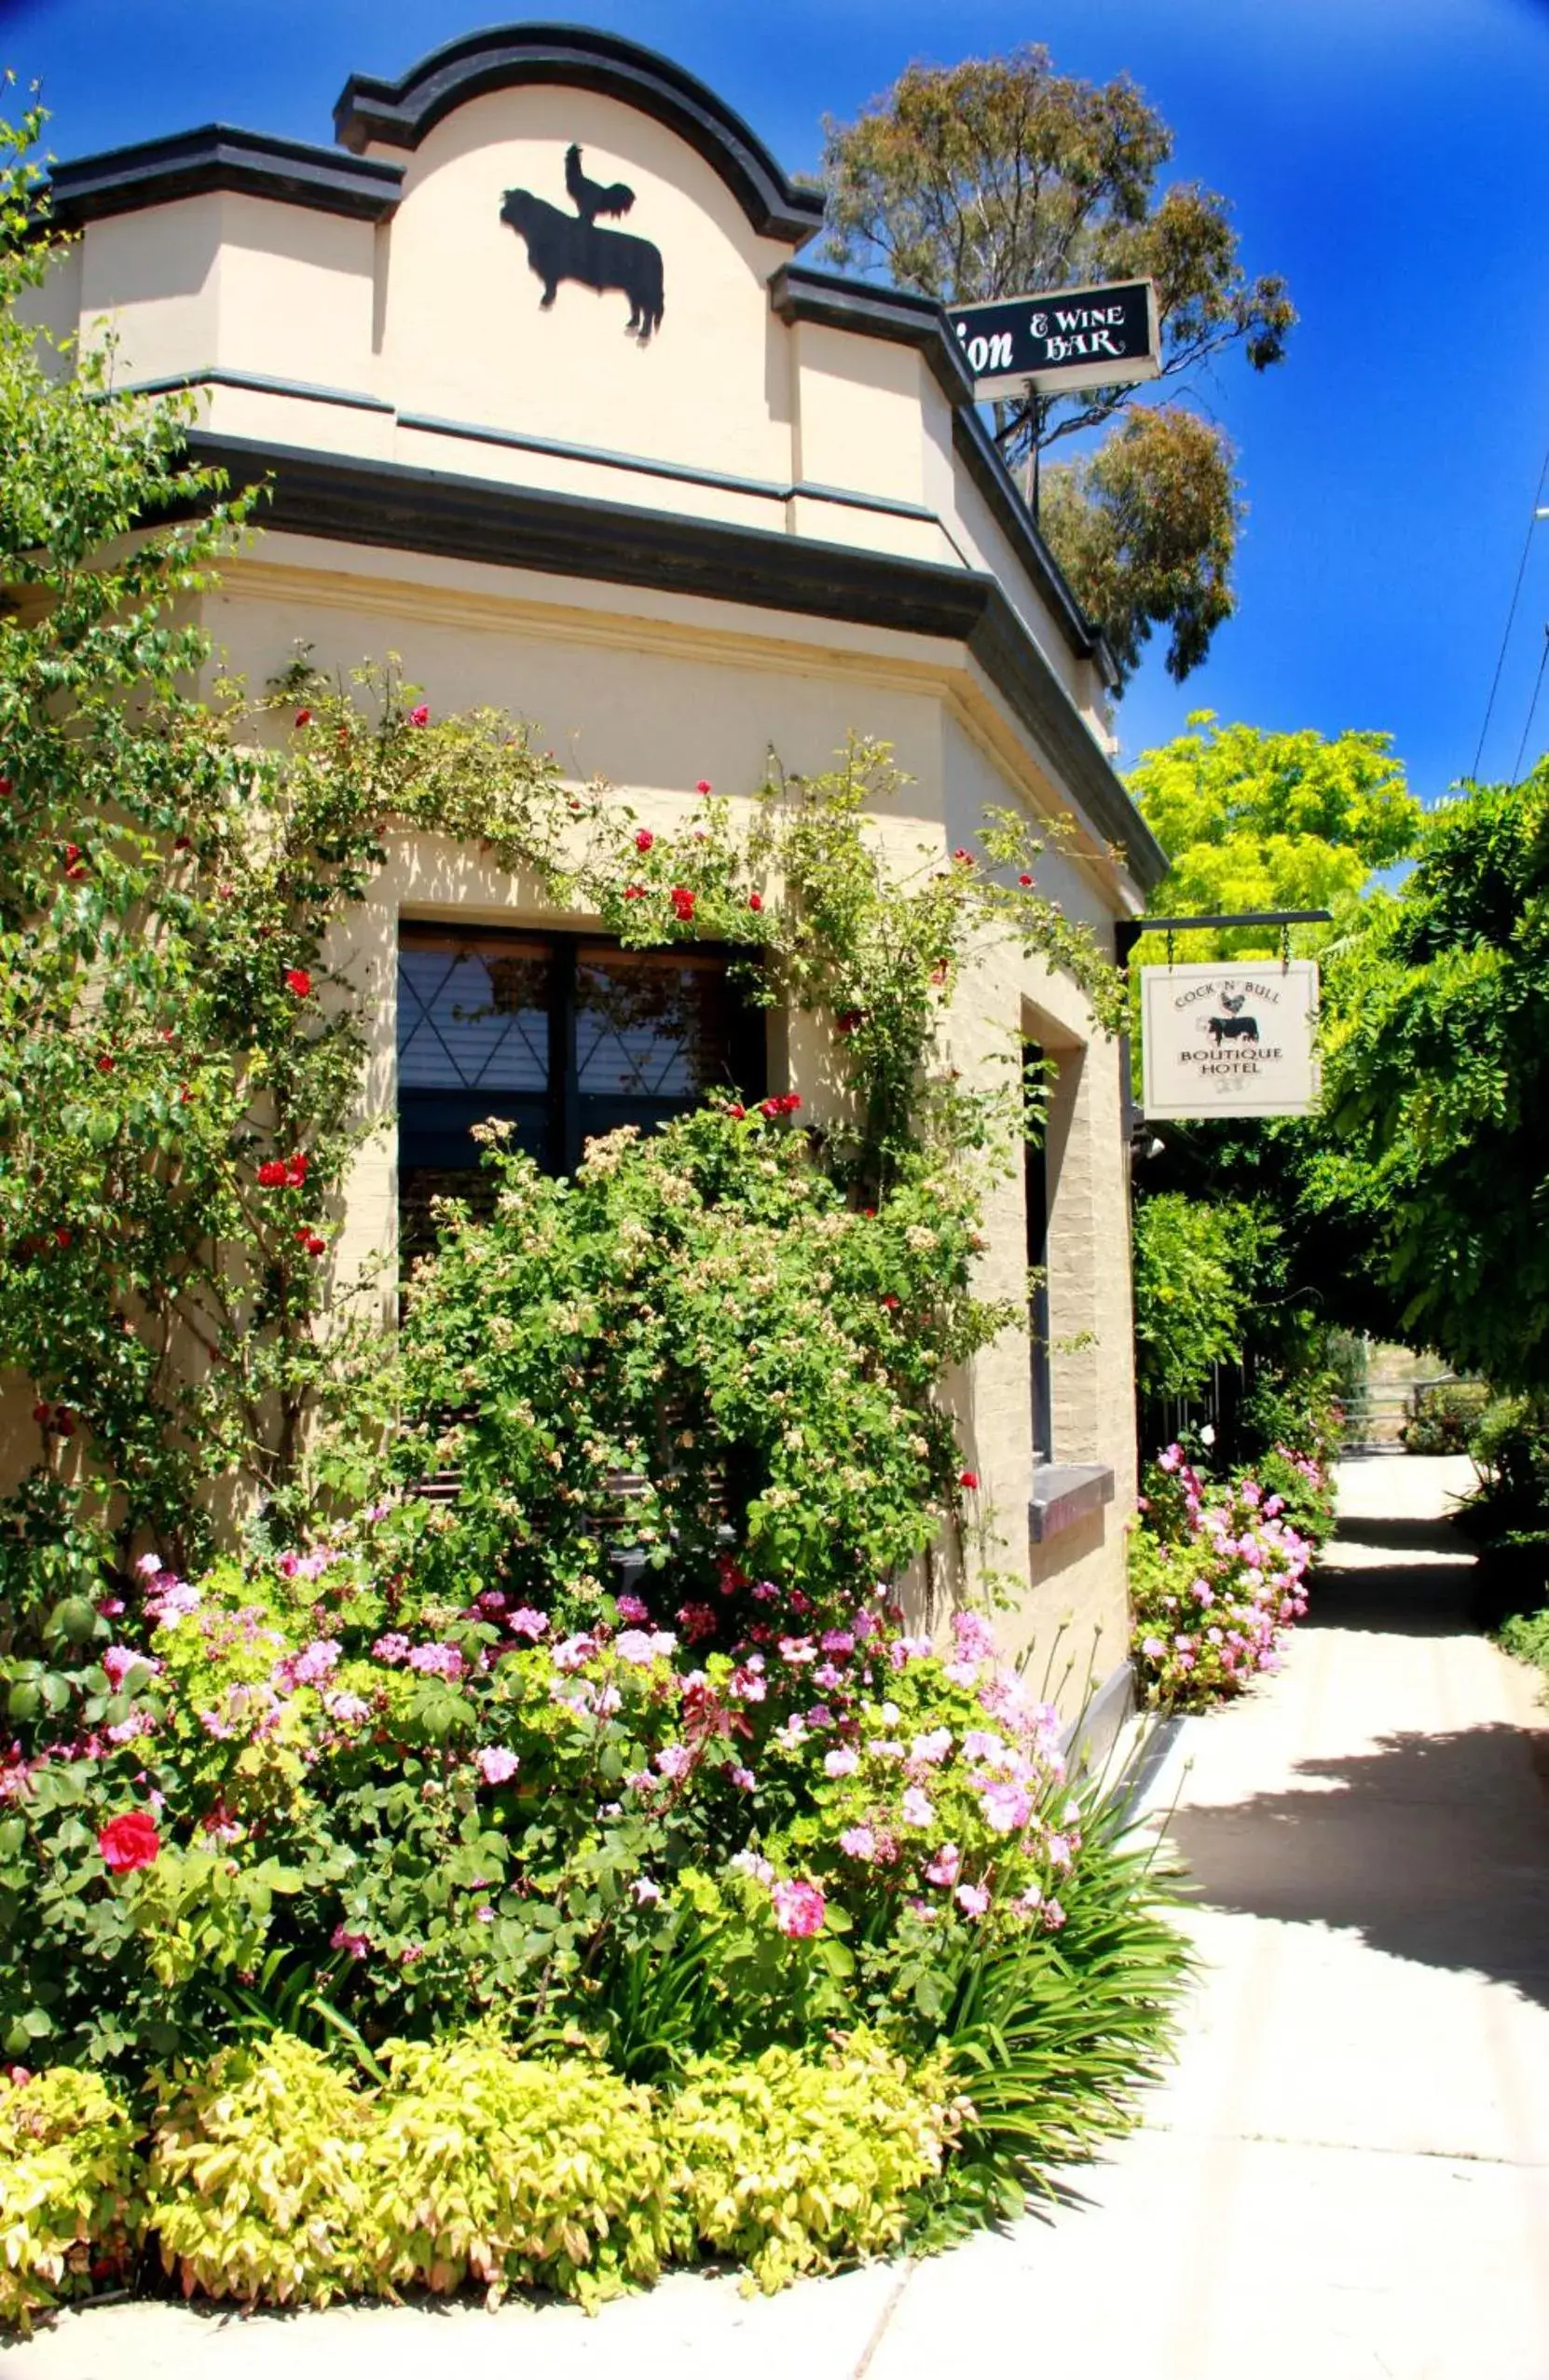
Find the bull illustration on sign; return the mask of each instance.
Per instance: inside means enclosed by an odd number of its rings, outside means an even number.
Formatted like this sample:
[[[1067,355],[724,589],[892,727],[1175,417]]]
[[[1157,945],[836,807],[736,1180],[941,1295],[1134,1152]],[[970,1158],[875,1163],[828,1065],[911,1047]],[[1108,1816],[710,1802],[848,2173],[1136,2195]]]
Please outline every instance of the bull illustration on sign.
[[[1257,1019],[1252,1015],[1241,1015],[1247,993],[1222,989],[1219,1005],[1227,1012],[1225,1016],[1213,1016],[1206,1019],[1206,1030],[1217,1049],[1227,1039],[1241,1039],[1256,1045],[1259,1038]]]
[[[584,174],[581,146],[572,143],[566,155],[566,187],[576,212],[573,215],[521,188],[504,192],[500,217],[525,241],[530,268],[542,284],[541,309],[553,307],[560,281],[574,280],[600,294],[618,290],[630,300],[627,332],[644,348],[662,322],[664,311],[664,267],[660,251],[647,239],[598,226],[598,215],[623,216],[634,206],[636,194],[624,184],[601,185]]]

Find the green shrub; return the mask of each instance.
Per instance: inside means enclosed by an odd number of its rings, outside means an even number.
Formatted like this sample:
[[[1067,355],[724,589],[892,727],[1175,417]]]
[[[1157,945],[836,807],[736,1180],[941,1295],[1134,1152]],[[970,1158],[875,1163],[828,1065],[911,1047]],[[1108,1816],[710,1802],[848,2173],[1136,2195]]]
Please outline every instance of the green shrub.
[[[813,2056],[774,2047],[747,2065],[709,2058],[695,2061],[664,2117],[664,2137],[683,2165],[685,2200],[695,2235],[710,2250],[738,2258],[761,2289],[774,2291],[802,2273],[831,2270],[841,2260],[886,2252],[903,2237],[915,2192],[939,2172],[965,2113],[949,2088],[945,2060],[935,2059],[911,2072],[902,2059],[873,2035],[858,2031],[841,2045]]]
[[[1500,1629],[1500,1642],[1507,1652],[1549,1673],[1549,1606],[1528,1613],[1515,1613],[1507,1618]],[[1549,1570],[1549,1539],[1542,1548],[1545,1568]]]
[[[1472,1437],[1490,1403],[1490,1390],[1485,1382],[1460,1380],[1432,1383],[1414,1391],[1414,1409],[1401,1434],[1407,1452],[1431,1456],[1464,1454],[1470,1450]]]
[[[1205,1392],[1214,1364],[1241,1360],[1245,1302],[1250,1294],[1257,1226],[1253,1210],[1241,1205],[1213,1205],[1172,1191],[1137,1201],[1132,1226],[1137,1382],[1144,1395],[1190,1399]]]
[[[626,2287],[656,2279],[682,2227],[674,2223],[668,2159],[654,2126],[651,2099],[594,2059],[573,2057],[551,2062],[526,2057],[484,2028],[433,2044],[394,2044],[385,2054],[391,2078],[377,2103],[369,2151],[369,2254],[377,2286],[418,2283],[445,2293],[472,2279],[483,2285],[492,2305],[514,2283],[538,2282],[590,2305]]]
[[[619,1473],[636,1478],[622,1534],[647,1557],[653,1600],[670,1611],[709,1611],[703,1640],[722,1642],[760,1614],[744,1594],[724,1600],[721,1555],[730,1524],[745,1580],[792,1580],[817,1605],[843,1604],[920,1556],[961,1498],[961,1456],[937,1382],[1015,1318],[971,1294],[980,1190],[966,1164],[950,1173],[912,1159],[884,1202],[861,1213],[829,1177],[809,1140],[780,1116],[733,1106],[679,1117],[644,1140],[630,1127],[593,1142],[572,1180],[553,1180],[516,1150],[490,1149],[495,1212],[486,1221],[448,1208],[438,1251],[418,1269],[403,1337],[404,1434],[396,1459],[404,1484],[451,1462],[460,1473],[460,1494],[413,1547],[418,1591],[462,1602],[469,1578],[549,1614],[560,1631],[595,1622],[612,1577],[603,1548],[620,1539]]]
[[[62,2068],[31,2077],[18,2068],[0,2083],[0,2327],[28,2329],[32,2313],[89,2278],[117,2277],[129,2256],[140,2216],[141,2170],[131,2120],[123,2102],[99,2075]]]
[[[229,2046],[206,2066],[181,2065],[168,2080],[158,2110],[147,2171],[147,2220],[168,2273],[177,2273],[184,2290],[247,2303],[327,2305],[331,2299],[358,2291],[372,2278],[361,2247],[369,2102],[318,2049],[279,2033],[261,2045]]]

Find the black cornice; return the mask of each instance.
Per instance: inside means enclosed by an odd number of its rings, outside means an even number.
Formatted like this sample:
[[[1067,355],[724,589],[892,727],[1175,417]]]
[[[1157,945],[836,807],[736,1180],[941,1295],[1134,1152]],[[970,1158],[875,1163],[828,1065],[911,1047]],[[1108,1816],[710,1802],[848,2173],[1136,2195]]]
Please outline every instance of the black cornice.
[[[228,190],[377,223],[396,208],[404,169],[398,164],[345,156],[334,149],[276,138],[216,124],[54,166],[49,178],[52,218],[65,226],[212,191]]]
[[[411,150],[454,108],[486,93],[526,84],[557,84],[603,92],[655,117],[689,143],[720,174],[737,198],[757,233],[799,245],[821,227],[825,207],[821,195],[792,185],[748,125],[707,87],[661,55],[618,36],[583,26],[535,23],[495,28],[463,37],[429,55],[396,83],[367,76],[350,77],[335,109],[336,136],[345,148],[359,153],[373,144]]]
[[[1051,779],[1076,799],[1100,835],[1123,849],[1131,873],[1146,891],[1165,873],[1166,860],[1054,671],[991,575],[733,525],[405,466],[195,432],[189,442],[195,461],[225,470],[235,487],[267,483],[261,522],[275,530],[333,541],[452,556],[479,563],[747,605],[948,639],[966,646],[1011,708]]]

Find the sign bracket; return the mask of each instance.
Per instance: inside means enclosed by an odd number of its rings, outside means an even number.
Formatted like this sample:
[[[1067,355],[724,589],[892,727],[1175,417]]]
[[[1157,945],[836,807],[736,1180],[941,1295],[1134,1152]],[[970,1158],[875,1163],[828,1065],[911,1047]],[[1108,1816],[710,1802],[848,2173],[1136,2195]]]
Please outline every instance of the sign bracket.
[[[1172,964],[1172,943],[1175,933],[1198,930],[1223,930],[1254,927],[1277,927],[1282,929],[1282,967],[1289,963],[1289,928],[1295,924],[1331,923],[1333,912],[1323,909],[1193,916],[1159,916],[1119,920],[1115,928],[1115,954],[1117,966],[1127,968],[1137,939],[1145,932],[1163,932],[1167,935],[1168,964]]]

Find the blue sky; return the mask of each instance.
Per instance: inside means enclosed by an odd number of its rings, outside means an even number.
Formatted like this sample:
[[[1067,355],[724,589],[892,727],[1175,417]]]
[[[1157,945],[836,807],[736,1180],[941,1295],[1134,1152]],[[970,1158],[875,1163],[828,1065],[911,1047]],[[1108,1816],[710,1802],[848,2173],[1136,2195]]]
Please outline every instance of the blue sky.
[[[565,13],[658,47],[701,75],[746,115],[790,171],[816,164],[824,112],[851,116],[916,56],[945,62],[1040,38],[1062,69],[1098,79],[1129,70],[1175,129],[1175,171],[1231,198],[1248,268],[1285,273],[1302,316],[1286,366],[1259,378],[1228,358],[1195,388],[1237,443],[1250,512],[1240,556],[1240,617],[1219,634],[1211,661],[1180,688],[1151,660],[1128,692],[1118,720],[1128,756],[1179,732],[1192,707],[1273,727],[1388,729],[1426,800],[1471,768],[1549,436],[1549,0],[1043,0],[1034,12],[1000,0],[797,0],[758,10],[726,0],[571,0]],[[213,119],[326,142],[334,100],[350,71],[398,75],[426,50],[494,14],[482,0],[0,0],[0,61],[44,85],[54,150],[64,157]],[[1481,773],[1509,776],[1526,723],[1549,611],[1549,519],[1534,532]],[[1549,746],[1549,685],[1528,751]]]

